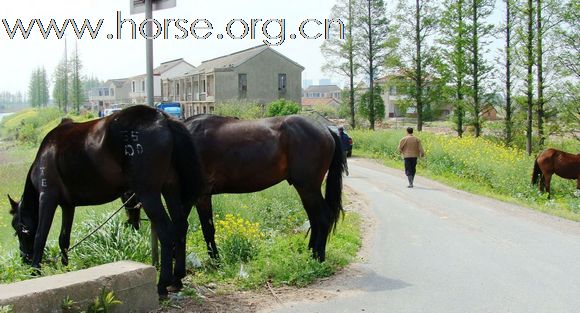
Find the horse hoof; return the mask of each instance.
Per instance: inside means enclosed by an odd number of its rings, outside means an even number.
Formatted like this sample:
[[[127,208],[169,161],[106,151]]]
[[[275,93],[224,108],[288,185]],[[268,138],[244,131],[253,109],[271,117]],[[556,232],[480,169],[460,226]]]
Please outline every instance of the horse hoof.
[[[176,293],[182,290],[183,288],[183,286],[180,282],[180,284],[176,286],[177,285],[172,285],[167,288],[168,292],[171,293]]]

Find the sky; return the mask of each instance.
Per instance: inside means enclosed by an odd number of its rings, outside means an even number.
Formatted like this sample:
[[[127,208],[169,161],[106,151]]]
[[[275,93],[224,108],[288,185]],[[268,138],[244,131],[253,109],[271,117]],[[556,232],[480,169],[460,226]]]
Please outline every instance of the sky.
[[[50,76],[64,54],[65,40],[57,38],[53,30],[48,39],[44,39],[39,29],[39,25],[35,23],[28,39],[23,39],[21,33],[10,39],[3,18],[8,23],[9,29],[13,29],[18,18],[27,29],[31,20],[38,18],[46,29],[53,18],[61,29],[66,19],[74,20],[80,29],[84,19],[89,19],[94,29],[101,18],[104,19],[96,40],[91,38],[86,31],[83,39],[77,40],[72,24],[68,24],[65,34],[70,57],[76,44],[83,63],[83,73],[88,76],[95,76],[102,80],[127,77],[145,73],[145,40],[139,34],[137,39],[131,39],[131,23],[123,23],[121,39],[117,39],[118,11],[123,19],[134,19],[137,27],[145,19],[144,14],[130,15],[129,0],[19,0],[4,2],[0,14],[0,70],[0,91],[26,92],[31,73],[37,67],[44,66]],[[202,61],[259,45],[268,38],[261,34],[264,21],[271,19],[285,19],[286,41],[274,49],[304,66],[303,79],[312,79],[316,84],[320,78],[331,78],[340,85],[341,79],[322,72],[320,68],[324,61],[319,49],[324,39],[304,39],[298,31],[299,25],[307,19],[325,20],[336,0],[294,0],[290,1],[256,0],[237,1],[223,0],[200,1],[196,0],[178,0],[175,8],[155,11],[153,17],[168,30],[168,39],[164,39],[162,34],[154,42],[154,65],[174,59],[183,58],[194,66],[199,65]],[[174,22],[165,23],[164,19],[182,19],[189,20],[179,22],[180,27],[189,28],[194,20],[208,19],[215,30],[200,29],[207,24],[201,20],[197,25],[196,36],[201,37],[211,30],[212,34],[208,39],[195,39],[188,29],[188,37],[184,39],[174,38],[185,34]],[[243,32],[241,19],[250,26],[252,19],[263,19],[256,23],[256,38],[231,39],[225,31],[227,24],[233,19],[231,34],[239,38]],[[311,21],[305,29],[309,37],[324,31],[324,26],[318,26]],[[276,37],[280,32],[279,23],[271,22],[267,28],[271,36]],[[299,35],[293,40],[288,37],[292,34]],[[218,34],[224,35],[223,39],[217,39]],[[273,38],[272,43],[280,40]]]

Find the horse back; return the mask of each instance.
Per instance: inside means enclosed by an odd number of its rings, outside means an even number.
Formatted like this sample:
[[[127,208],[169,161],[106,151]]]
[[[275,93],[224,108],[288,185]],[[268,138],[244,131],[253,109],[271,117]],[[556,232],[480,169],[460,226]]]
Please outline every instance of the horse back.
[[[554,173],[561,177],[569,179],[576,179],[580,178],[580,154],[573,154],[563,151],[551,148],[542,152],[536,159],[542,171],[546,175],[550,175]]]

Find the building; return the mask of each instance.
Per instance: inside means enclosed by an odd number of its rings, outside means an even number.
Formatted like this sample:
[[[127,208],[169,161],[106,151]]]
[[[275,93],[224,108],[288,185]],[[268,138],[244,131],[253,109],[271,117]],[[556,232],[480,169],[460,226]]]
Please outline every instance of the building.
[[[302,66],[266,45],[261,45],[255,47],[212,59],[204,61],[197,67],[175,76],[163,80],[164,87],[162,97],[164,101],[177,101],[182,103],[185,118],[195,114],[208,113],[213,112],[216,104],[235,101],[253,102],[263,104],[282,98],[300,103],[301,98]]]
[[[129,94],[130,90],[130,86],[128,83],[128,79],[111,79],[106,81],[102,86],[94,88],[89,91],[88,99],[91,106],[93,108],[96,110],[102,110],[116,104],[120,105],[130,103]]]
[[[181,58],[179,59],[173,60],[162,63],[153,70],[154,82],[154,102],[158,102],[162,100],[163,88],[162,81],[175,76],[175,75],[196,68]],[[146,74],[142,74],[128,78],[129,82],[129,98],[131,104],[144,104],[147,102],[146,85]]]
[[[328,105],[339,106],[341,101],[342,89],[336,85],[313,85],[306,88],[303,92],[301,105],[305,106],[324,105]]]

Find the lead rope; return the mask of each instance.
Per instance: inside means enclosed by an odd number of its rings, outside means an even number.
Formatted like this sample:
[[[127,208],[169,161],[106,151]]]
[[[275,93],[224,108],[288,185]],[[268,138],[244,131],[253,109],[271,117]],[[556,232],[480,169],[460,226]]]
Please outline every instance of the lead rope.
[[[87,239],[99,230],[107,223],[120,211],[124,208],[125,208],[127,203],[133,199],[136,195],[133,193],[130,198],[123,203],[121,207],[118,208],[115,212],[95,229],[80,240],[67,250],[65,251],[68,253]],[[61,251],[60,255],[63,256]]]

